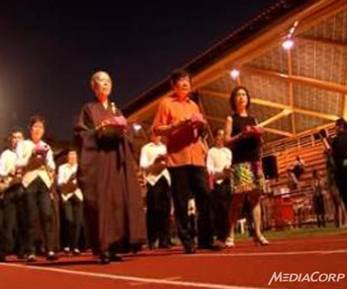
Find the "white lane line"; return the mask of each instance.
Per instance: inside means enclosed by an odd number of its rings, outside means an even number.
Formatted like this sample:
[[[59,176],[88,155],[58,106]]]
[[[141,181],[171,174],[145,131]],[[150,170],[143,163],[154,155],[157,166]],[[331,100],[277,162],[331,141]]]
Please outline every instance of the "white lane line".
[[[295,255],[313,255],[317,254],[321,255],[336,254],[345,254],[347,253],[347,249],[341,249],[339,250],[317,250],[303,251],[281,252],[265,252],[243,253],[206,253],[187,255],[181,255],[181,257],[243,257],[262,256],[274,256]]]
[[[182,277],[180,276],[176,276],[174,277],[170,277],[163,279],[166,280],[170,280],[170,281],[182,279]]]
[[[158,284],[176,286],[183,286],[196,288],[213,289],[265,289],[260,287],[250,287],[230,285],[224,284],[206,283],[198,282],[166,280],[162,279],[150,278],[136,277],[134,276],[118,275],[99,273],[81,271],[77,271],[58,268],[41,267],[35,266],[24,265],[4,263],[0,263],[0,267],[10,267],[23,269],[41,271],[45,271],[59,273],[64,273],[66,274],[92,277],[96,278],[116,280],[137,282]]]
[[[175,277],[171,277],[160,279],[161,280],[170,280],[170,281],[182,279],[182,277],[178,276],[173,276]],[[142,286],[146,284],[147,283],[139,282],[133,282],[128,284],[131,286]]]

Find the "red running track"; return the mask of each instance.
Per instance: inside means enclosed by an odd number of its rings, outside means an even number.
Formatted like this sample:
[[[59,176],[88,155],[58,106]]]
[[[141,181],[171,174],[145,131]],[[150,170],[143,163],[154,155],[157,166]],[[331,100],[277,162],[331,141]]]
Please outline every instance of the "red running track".
[[[276,240],[266,247],[256,247],[250,240],[237,243],[237,247],[220,252],[202,251],[194,255],[183,255],[180,248],[166,250],[144,251],[136,255],[125,255],[125,261],[108,265],[100,265],[96,263],[93,256],[86,254],[80,257],[61,257],[57,262],[47,263],[44,259],[32,265],[18,262],[13,258],[8,263],[0,264],[0,289],[35,289],[39,288],[56,289],[112,289],[117,288],[124,289],[193,288],[217,289],[250,288],[347,288],[347,239],[347,234],[335,236],[329,236],[287,240]],[[339,282],[273,282],[269,287],[268,283],[274,272],[293,273],[312,273],[317,271],[324,273],[338,273],[346,275],[344,279]]]

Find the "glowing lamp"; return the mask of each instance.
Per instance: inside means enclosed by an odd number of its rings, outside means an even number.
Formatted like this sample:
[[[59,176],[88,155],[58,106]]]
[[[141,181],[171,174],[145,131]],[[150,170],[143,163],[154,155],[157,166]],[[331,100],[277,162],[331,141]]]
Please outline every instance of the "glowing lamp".
[[[230,72],[230,77],[234,80],[238,79],[240,75],[240,71],[237,69],[232,69]]]
[[[133,126],[133,128],[135,132],[139,132],[142,128],[142,126],[140,124],[136,123],[134,123]]]
[[[294,46],[294,42],[292,38],[287,38],[284,42],[283,40],[282,46],[285,50],[289,50]]]

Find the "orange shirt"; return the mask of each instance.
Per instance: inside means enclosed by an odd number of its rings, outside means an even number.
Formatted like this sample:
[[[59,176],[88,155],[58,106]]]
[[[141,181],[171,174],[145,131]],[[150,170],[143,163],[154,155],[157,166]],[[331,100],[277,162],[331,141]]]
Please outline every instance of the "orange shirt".
[[[187,125],[183,127],[176,129],[170,133],[167,137],[168,165],[170,167],[175,167],[188,165],[201,166],[205,166],[206,162],[206,150],[197,132],[197,130]],[[178,100],[173,94],[171,97],[166,97],[160,102],[158,110],[153,123],[153,129],[163,125],[169,125],[175,122],[191,118],[194,113],[200,112],[199,108],[195,102],[188,98],[182,101]]]

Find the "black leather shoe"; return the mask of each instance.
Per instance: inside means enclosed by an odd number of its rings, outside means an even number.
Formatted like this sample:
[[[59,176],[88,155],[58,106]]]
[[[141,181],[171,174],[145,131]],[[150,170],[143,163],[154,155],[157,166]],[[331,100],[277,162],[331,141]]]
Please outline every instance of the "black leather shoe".
[[[112,261],[111,260],[109,252],[104,252],[100,254],[99,257],[99,263],[102,264],[108,264]]]
[[[4,253],[0,253],[0,261],[1,263],[6,262],[6,255]]]
[[[184,253],[187,254],[192,254],[196,253],[196,246],[193,244],[189,245],[185,245],[184,248]]]
[[[151,250],[155,249],[155,243],[154,242],[150,242],[148,245],[148,249]]]
[[[160,244],[159,247],[161,249],[169,249],[172,247],[168,244]]]
[[[110,260],[110,261],[115,262],[122,262],[123,260],[123,258],[117,254],[116,255],[115,253],[111,255]]]
[[[28,257],[27,256],[25,253],[21,252],[17,254],[17,259],[20,260],[24,260]]]
[[[134,255],[135,254],[140,251],[142,250],[142,248],[143,244],[141,243],[135,243],[137,244],[132,244],[131,247],[131,251]]]
[[[159,244],[159,248],[163,249],[167,249],[171,248],[170,243],[167,241],[160,241]]]
[[[220,245],[216,243],[211,243],[209,244],[202,244],[197,247],[200,249],[202,249],[215,251],[219,251],[223,249],[223,246]]]

